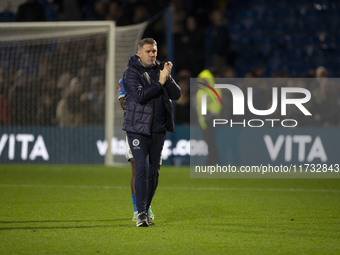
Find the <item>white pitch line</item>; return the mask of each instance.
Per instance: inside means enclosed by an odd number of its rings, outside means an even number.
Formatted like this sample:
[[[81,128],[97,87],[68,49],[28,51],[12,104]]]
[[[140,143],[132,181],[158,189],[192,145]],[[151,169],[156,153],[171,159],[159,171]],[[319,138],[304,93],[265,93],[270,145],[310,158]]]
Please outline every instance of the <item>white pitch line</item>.
[[[128,186],[101,186],[81,185],[44,185],[36,184],[38,185],[30,184],[0,184],[0,188],[13,188],[11,187],[18,188],[54,188],[73,189],[127,189],[130,187]]]
[[[271,192],[311,192],[328,193],[326,192],[335,193],[340,193],[340,190],[328,189],[313,189],[291,188],[253,188],[231,187],[179,187],[161,186],[157,189],[162,190],[175,190],[198,191],[248,191]],[[131,188],[128,186],[102,186],[80,185],[44,185],[36,184],[38,185],[30,184],[0,184],[0,188],[47,188],[70,189],[102,189],[106,190],[113,189],[118,189],[122,190]]]
[[[227,188],[219,187],[200,187],[188,188],[184,188],[178,187],[179,190],[182,189],[188,190],[209,191],[209,190],[214,191],[262,191],[269,192],[267,191],[284,192],[325,192],[340,193],[340,190],[324,189],[306,189],[286,188],[243,188],[231,187]],[[171,189],[176,189],[176,187],[172,187],[174,188],[168,188]]]

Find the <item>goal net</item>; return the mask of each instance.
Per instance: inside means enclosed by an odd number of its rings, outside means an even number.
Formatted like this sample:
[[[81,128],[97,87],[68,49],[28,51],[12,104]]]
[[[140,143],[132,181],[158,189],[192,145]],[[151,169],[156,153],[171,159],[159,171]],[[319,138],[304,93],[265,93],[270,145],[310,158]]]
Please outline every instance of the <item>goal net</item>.
[[[112,143],[114,136],[122,137],[121,127],[123,114],[117,99],[117,84],[127,64],[128,58],[136,52],[137,44],[141,37],[148,22],[132,26],[116,27],[113,22],[105,21],[99,22],[70,22],[0,23],[0,127],[0,163],[8,148],[8,156],[11,150],[10,145],[10,134],[16,134],[13,144],[20,142],[21,150],[12,153],[14,159],[16,154],[25,154],[25,150],[30,151],[30,141],[16,137],[25,128],[52,128],[52,130],[76,130],[81,127],[90,127],[88,133],[96,129],[105,131],[105,138],[100,143],[106,143],[105,157],[105,164],[110,165],[122,157],[113,157],[114,149]],[[67,147],[69,143],[77,143],[74,139],[66,140],[61,141],[55,140],[57,144],[63,142],[62,146]],[[103,148],[98,150],[103,154]],[[76,146],[71,144],[70,149]],[[97,162],[84,161],[91,163],[99,163]],[[5,132],[8,138],[4,138]],[[52,151],[57,149],[51,147]]]

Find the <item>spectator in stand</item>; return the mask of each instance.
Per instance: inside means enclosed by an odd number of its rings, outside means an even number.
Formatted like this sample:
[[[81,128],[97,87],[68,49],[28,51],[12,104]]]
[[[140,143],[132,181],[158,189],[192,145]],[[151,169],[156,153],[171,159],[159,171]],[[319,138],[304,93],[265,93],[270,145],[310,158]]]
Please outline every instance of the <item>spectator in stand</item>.
[[[58,103],[56,111],[57,122],[60,127],[69,126],[76,126],[84,124],[84,116],[83,111],[84,111],[82,99],[82,87],[80,82],[78,78],[74,77],[70,83],[70,92],[61,99]]]
[[[236,78],[236,74],[234,68],[230,66],[225,65],[220,68],[219,75],[220,77],[218,78]]]
[[[0,126],[5,125],[10,125],[10,117],[9,106],[8,89],[8,85],[5,79],[4,73],[3,69],[0,68]]]
[[[57,91],[58,100],[65,96],[69,93],[69,86],[71,79],[71,74],[68,72],[66,72],[61,75],[60,76],[57,81]]]
[[[8,92],[6,87],[0,87],[0,126],[5,125],[10,125],[10,121],[9,106],[9,99],[7,95],[8,93],[6,92]]]
[[[179,80],[179,86],[180,86],[182,90],[182,94],[178,101],[176,101],[175,110],[175,122],[180,125],[190,125],[190,98],[189,91],[190,79]]]
[[[31,114],[28,109],[28,102],[30,101],[28,97],[29,93],[27,88],[28,78],[27,74],[22,70],[18,70],[15,75],[15,79],[13,84],[9,90],[9,97],[11,120],[11,124],[18,126],[26,125],[29,123],[28,119]]]
[[[106,20],[110,20],[115,21],[117,26],[121,25],[121,19],[123,16],[123,12],[120,5],[119,1],[115,0],[116,1],[111,1],[108,5],[108,9],[106,17]]]
[[[184,30],[184,28],[185,20],[187,16],[186,11],[184,7],[183,2],[179,0],[173,0],[170,2],[170,6],[172,9],[172,22],[173,34],[179,34],[183,32]]]
[[[13,125],[21,126],[28,125],[34,125],[36,116],[37,96],[36,84],[31,84],[28,79],[28,75],[26,71],[22,70],[17,71],[15,76],[15,80],[13,84],[9,90],[9,104],[11,119]]]
[[[16,21],[22,22],[33,21],[46,21],[46,18],[44,9],[42,5],[35,0],[26,0],[26,2],[19,6],[18,11],[16,17]]]
[[[209,14],[211,24],[206,27],[205,32],[205,50],[206,66],[213,66],[215,61],[225,64],[232,64],[229,58],[230,54],[231,40],[227,20],[223,16],[223,12],[219,10],[215,10]]]
[[[85,119],[86,123],[90,124],[99,125],[104,125],[105,121],[105,117],[103,113],[105,112],[105,85],[103,79],[99,76],[91,78],[91,90],[88,92],[83,93],[81,99],[82,101],[87,114],[86,113]]]
[[[201,128],[202,134],[202,139],[207,143],[208,147],[208,153],[206,161],[206,165],[212,165],[219,161],[219,157],[218,150],[216,142],[216,129],[208,123],[212,123],[212,120],[221,113],[222,109],[221,105],[216,103],[212,100],[208,99],[206,108],[208,114],[204,115],[200,114],[200,109],[201,109],[203,94],[206,93],[202,90],[197,90],[196,95],[196,114],[198,118],[198,122]],[[217,73],[216,70],[212,70],[215,68],[208,68],[201,71],[198,76],[198,82],[202,82],[207,84],[214,87],[215,82],[215,78]],[[215,88],[216,92],[221,96],[223,96],[221,89]]]
[[[37,86],[38,86],[39,95],[37,97],[37,106],[36,123],[37,125],[48,126],[57,125],[56,118],[56,108],[59,98],[59,96],[56,81],[53,77],[47,76],[38,82]]]
[[[58,10],[60,18],[60,20],[67,21],[71,21],[82,20],[82,15],[81,10],[86,10],[86,6],[82,4],[86,1],[85,0],[57,0],[53,0],[54,8],[54,9]],[[86,0],[87,3],[89,1]]]
[[[201,51],[203,47],[203,33],[199,27],[198,27],[196,19],[192,16],[186,18],[184,31],[174,36],[175,60],[179,70],[185,68],[190,68],[190,69],[194,76],[197,76],[199,72],[203,69],[204,65],[204,55],[196,53]]]
[[[88,67],[84,66],[80,68],[78,72],[78,77],[79,81],[82,86],[82,91],[86,91],[87,92],[91,90],[91,83],[90,85],[91,80],[90,73],[90,69]]]
[[[190,125],[190,77],[192,77],[192,74],[187,70],[182,70],[180,71],[177,79],[179,80],[178,84],[181,88],[182,93],[181,94],[180,98],[175,102],[175,122],[180,125]]]
[[[168,51],[166,41],[165,42],[166,36],[167,16],[164,11],[162,16],[163,17],[156,21],[148,27],[144,33],[144,37],[153,37],[157,41],[158,45],[158,56],[160,60],[168,58]],[[180,34],[184,31],[184,25],[186,17],[186,11],[181,0],[171,0],[169,4],[165,6],[163,10],[166,8],[171,8],[172,12],[172,33],[175,37]],[[162,5],[161,0],[156,3]],[[149,8],[150,13],[152,10],[152,8]],[[176,53],[177,47],[175,51]],[[150,5],[153,6],[154,4]]]
[[[126,25],[131,25],[132,23],[132,18],[134,15],[135,6],[137,5],[137,0],[126,0],[121,2],[122,3],[121,5],[123,13],[124,23]]]
[[[68,58],[61,58],[58,56],[67,56],[72,54],[72,52],[69,46],[69,42],[65,42],[65,40],[59,39],[56,45],[56,48],[50,58],[52,59],[51,63],[50,63],[53,68],[53,69],[57,76],[59,76],[63,73],[67,72],[71,72],[71,68],[70,70],[71,65],[68,60]]]
[[[107,14],[107,5],[105,0],[95,0],[93,4],[94,14],[94,20],[105,20],[105,18]]]
[[[150,16],[149,12],[145,5],[139,4],[141,5],[137,5],[134,10],[134,14],[132,19],[132,23],[135,24],[137,24],[146,21]]]
[[[44,126],[51,126],[56,124],[56,119],[55,117],[56,113],[56,109],[55,94],[51,92],[45,92],[40,98],[40,100],[37,111],[37,125]]]
[[[315,70],[315,77],[318,78],[327,78],[328,76],[328,70],[323,66],[318,66]]]
[[[45,85],[46,81],[51,77],[48,77],[48,74],[52,72],[52,67],[50,63],[51,62],[49,57],[45,56],[44,56],[39,59],[39,64],[38,68],[37,73],[34,77],[32,81],[32,83],[38,85],[40,88],[40,85]]]
[[[314,106],[312,110],[313,114],[314,121],[320,125],[327,127],[338,125],[340,122],[340,111],[338,102],[339,86],[331,80],[327,79],[328,75],[328,70],[322,66],[318,66],[315,72],[316,76],[317,87],[312,91],[312,98],[314,98]]]
[[[104,37],[97,37],[95,40],[88,53],[87,58],[89,61],[87,62],[87,66],[92,68],[90,72],[92,76],[96,76],[100,75],[105,76],[106,64],[106,38]],[[95,70],[92,69],[95,67]]]

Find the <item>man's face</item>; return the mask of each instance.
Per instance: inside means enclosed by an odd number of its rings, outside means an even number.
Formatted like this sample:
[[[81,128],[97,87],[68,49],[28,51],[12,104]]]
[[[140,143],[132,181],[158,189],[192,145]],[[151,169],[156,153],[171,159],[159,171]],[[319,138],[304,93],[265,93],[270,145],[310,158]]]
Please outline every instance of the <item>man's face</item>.
[[[137,51],[138,55],[140,58],[144,66],[153,66],[155,63],[157,55],[157,46],[152,44],[144,44],[142,48],[141,49]]]

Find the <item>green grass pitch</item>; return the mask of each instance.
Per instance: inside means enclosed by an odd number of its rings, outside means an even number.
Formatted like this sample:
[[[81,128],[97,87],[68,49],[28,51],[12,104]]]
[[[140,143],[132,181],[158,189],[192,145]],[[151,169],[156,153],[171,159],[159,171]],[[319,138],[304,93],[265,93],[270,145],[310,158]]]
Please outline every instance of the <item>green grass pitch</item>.
[[[130,167],[14,165],[0,165],[0,254],[132,254],[279,254],[340,254],[340,179],[190,179],[189,168],[162,167],[159,186],[152,205],[157,226],[146,228],[136,228],[132,219],[132,208],[129,184],[130,183]]]

